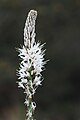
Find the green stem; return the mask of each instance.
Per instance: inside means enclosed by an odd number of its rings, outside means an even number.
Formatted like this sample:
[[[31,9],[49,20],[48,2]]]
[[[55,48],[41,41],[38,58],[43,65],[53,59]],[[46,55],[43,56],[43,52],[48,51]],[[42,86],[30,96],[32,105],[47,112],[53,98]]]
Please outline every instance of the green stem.
[[[28,96],[27,98],[29,102],[29,106],[27,108],[27,113],[29,110],[32,115],[31,117],[27,116],[25,117],[27,117],[26,120],[33,120],[33,114],[32,101],[32,96]],[[31,71],[31,67],[29,73],[30,71],[30,75],[28,79],[29,85],[28,83],[29,87],[29,91],[32,91],[31,85],[32,81]]]

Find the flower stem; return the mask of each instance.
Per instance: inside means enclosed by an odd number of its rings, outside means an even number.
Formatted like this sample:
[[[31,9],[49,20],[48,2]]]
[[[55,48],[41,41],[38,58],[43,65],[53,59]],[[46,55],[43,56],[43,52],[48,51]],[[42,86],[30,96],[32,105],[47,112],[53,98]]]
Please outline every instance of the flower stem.
[[[30,77],[29,75],[28,81],[29,93],[31,93],[27,96],[26,94],[27,101],[28,99],[29,105],[28,104],[27,109],[26,120],[33,120],[33,114],[34,110],[33,112],[32,102],[33,96],[31,92],[32,92],[32,86],[33,88],[32,83],[32,78],[31,74],[32,68],[30,68],[29,71]]]

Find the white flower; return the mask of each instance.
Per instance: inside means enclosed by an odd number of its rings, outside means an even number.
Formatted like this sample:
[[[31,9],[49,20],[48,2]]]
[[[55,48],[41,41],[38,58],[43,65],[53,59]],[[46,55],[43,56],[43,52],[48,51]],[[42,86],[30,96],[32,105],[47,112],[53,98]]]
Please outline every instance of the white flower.
[[[32,107],[34,111],[36,107],[36,103],[34,102],[32,102]]]
[[[40,42],[36,42],[35,39],[36,34],[35,31],[35,21],[37,16],[37,12],[33,10],[31,10],[28,15],[25,25],[24,32],[24,43],[23,47],[18,49],[19,53],[19,55],[18,55],[21,59],[20,67],[17,74],[18,74],[19,78],[18,78],[19,80],[18,85],[24,89],[24,93],[26,94],[25,104],[27,105],[27,110],[26,117],[27,115],[27,120],[33,120],[33,113],[36,107],[36,106],[35,102],[32,102],[32,99],[35,92],[38,86],[41,85],[42,80],[42,76],[41,73],[44,69],[44,65],[47,63],[44,61],[45,50],[43,50],[44,44],[41,45]]]

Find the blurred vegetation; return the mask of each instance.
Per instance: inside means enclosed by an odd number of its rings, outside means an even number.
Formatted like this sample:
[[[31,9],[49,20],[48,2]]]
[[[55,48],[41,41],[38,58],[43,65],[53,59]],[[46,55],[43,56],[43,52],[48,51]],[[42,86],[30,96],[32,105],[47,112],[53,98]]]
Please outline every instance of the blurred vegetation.
[[[36,30],[37,34],[36,39],[42,41],[42,43],[46,42],[46,49],[47,49],[45,58],[50,60],[46,66],[46,70],[43,74],[45,79],[44,78],[43,86],[39,88],[38,89],[34,99],[37,103],[37,107],[35,116],[39,120],[79,120],[80,118],[80,0],[26,0],[0,0],[0,120],[18,120],[18,113],[20,116],[19,120],[24,118],[25,114],[24,112],[25,110],[24,106],[22,105],[24,101],[25,96],[23,95],[23,91],[18,89],[16,83],[17,79],[16,74],[16,69],[17,69],[19,65],[19,61],[17,56],[18,54],[16,51],[15,47],[20,47],[20,44],[23,44],[23,32],[25,20],[27,15],[31,8],[32,9],[36,9],[38,12],[38,17],[36,26]]]

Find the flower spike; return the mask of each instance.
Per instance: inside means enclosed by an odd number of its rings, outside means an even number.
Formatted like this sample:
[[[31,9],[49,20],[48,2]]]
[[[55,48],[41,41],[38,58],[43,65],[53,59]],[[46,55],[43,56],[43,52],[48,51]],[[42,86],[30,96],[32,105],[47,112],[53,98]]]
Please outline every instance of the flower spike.
[[[26,94],[25,102],[24,102],[26,106],[27,109],[26,114],[26,120],[34,120],[33,116],[35,108],[36,108],[36,104],[37,103],[33,102],[33,97],[35,93],[38,86],[42,84],[41,83],[43,79],[41,73],[44,69],[44,65],[46,64],[46,61],[44,61],[45,50],[43,50],[44,44],[41,45],[40,43],[35,41],[35,35],[36,37],[35,28],[35,23],[37,16],[37,11],[33,10],[31,10],[28,15],[25,25],[24,30],[24,44],[21,49],[20,47],[18,50],[19,54],[18,56],[21,58],[21,61],[19,69],[17,72],[18,77],[19,76],[18,80],[18,84],[19,86],[17,87],[20,87],[24,89],[24,93]]]

